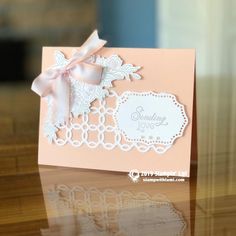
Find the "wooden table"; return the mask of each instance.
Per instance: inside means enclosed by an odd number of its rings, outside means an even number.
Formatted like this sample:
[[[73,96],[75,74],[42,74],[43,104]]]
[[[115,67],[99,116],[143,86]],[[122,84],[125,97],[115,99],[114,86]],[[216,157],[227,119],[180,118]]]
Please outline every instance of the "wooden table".
[[[126,174],[109,172],[65,168],[37,166],[37,147],[39,98],[31,92],[29,84],[0,85],[0,92],[0,235],[94,235],[177,235],[210,235],[214,236],[223,235],[236,235],[236,180],[235,176],[236,168],[236,97],[232,81],[228,80],[204,79],[199,79],[197,84],[198,124],[198,162],[193,162],[191,168],[191,178],[185,182],[157,183],[133,183]]]

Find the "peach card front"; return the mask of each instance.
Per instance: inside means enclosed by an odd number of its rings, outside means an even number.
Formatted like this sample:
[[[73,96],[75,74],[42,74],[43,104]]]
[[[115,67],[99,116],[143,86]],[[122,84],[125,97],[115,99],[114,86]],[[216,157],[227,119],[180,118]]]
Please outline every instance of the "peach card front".
[[[63,71],[64,80],[60,78],[61,83],[67,83],[67,93],[69,93],[69,102],[65,104],[64,90],[58,93],[58,84],[53,86],[53,91],[57,91],[41,98],[39,143],[39,164],[94,169],[127,172],[134,169],[141,171],[167,172],[177,176],[184,176],[189,177],[191,148],[193,100],[194,90],[195,50],[191,49],[158,49],[124,48],[103,48],[85,60],[84,64],[72,69]],[[55,72],[68,65],[75,54],[81,48],[61,47],[43,47],[42,72],[51,67]],[[94,82],[77,79],[82,75],[94,78],[101,72],[101,78]],[[65,111],[70,113],[67,121],[63,120],[63,115]],[[90,65],[98,66],[91,70]]]

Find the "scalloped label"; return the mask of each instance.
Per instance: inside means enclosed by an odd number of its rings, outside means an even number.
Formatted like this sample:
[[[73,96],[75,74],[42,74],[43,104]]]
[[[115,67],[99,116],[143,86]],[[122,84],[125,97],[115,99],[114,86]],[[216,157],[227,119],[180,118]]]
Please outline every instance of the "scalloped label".
[[[179,103],[173,94],[166,93],[144,92],[134,92],[126,91],[118,98],[116,110],[114,114],[114,119],[116,123],[117,127],[124,136],[127,141],[132,142],[141,142],[150,145],[155,144],[168,145],[172,145],[175,140],[183,135],[185,129],[188,123],[188,119],[183,105]]]

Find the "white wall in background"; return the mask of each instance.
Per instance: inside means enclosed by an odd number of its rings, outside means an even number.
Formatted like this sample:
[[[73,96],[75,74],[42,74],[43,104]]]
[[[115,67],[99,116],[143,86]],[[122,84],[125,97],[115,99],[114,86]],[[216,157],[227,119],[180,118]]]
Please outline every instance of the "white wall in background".
[[[218,77],[222,75],[229,76],[236,73],[236,66],[234,66],[236,58],[236,29],[235,25],[236,19],[236,1],[234,0],[182,0],[175,1],[171,0],[157,0],[156,8],[157,6],[157,46],[163,48],[196,48],[197,54],[197,71],[198,77]]]

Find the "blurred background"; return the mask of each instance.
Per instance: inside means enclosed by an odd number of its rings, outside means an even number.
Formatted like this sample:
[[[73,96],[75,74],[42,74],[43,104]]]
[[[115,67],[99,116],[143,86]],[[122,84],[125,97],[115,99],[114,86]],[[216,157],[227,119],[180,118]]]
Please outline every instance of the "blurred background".
[[[199,119],[205,117],[204,122],[199,122],[199,126],[205,130],[212,126],[209,131],[214,133],[204,134],[204,138],[200,138],[199,142],[203,144],[200,151],[207,152],[209,147],[205,142],[210,142],[211,150],[218,148],[220,143],[220,148],[225,147],[224,152],[233,146],[233,140],[225,137],[235,137],[235,123],[232,117],[236,116],[234,106],[236,98],[235,66],[236,52],[236,32],[235,28],[236,14],[236,2],[232,0],[180,0],[176,2],[169,0],[118,0],[43,0],[39,1],[33,0],[0,0],[0,42],[1,68],[0,85],[1,89],[0,112],[0,124],[5,125],[6,133],[14,132],[11,127],[24,127],[31,121],[23,119],[21,125],[12,118],[22,113],[29,99],[28,92],[33,99],[39,99],[32,96],[29,87],[33,79],[40,73],[41,63],[41,52],[43,46],[79,46],[90,34],[96,27],[101,37],[108,40],[108,46],[119,47],[147,47],[170,48],[196,48],[197,54],[197,75],[198,99],[204,112],[199,114]],[[19,106],[14,99],[14,94],[20,93],[19,85],[23,83],[28,86],[22,93],[22,101],[16,95]],[[38,107],[32,108],[32,124],[36,131],[35,120],[38,115]],[[224,138],[220,140],[216,137],[219,128],[224,134]],[[222,122],[222,114],[227,113],[226,122]],[[10,105],[11,111],[6,112]],[[224,106],[220,106],[223,101]],[[4,115],[11,112],[12,114]]]
[[[179,48],[196,48],[198,54],[197,71],[198,77],[211,77],[232,76],[236,70],[233,65],[235,58],[235,35],[234,24],[236,17],[234,10],[236,6],[235,0],[195,0],[190,2],[186,0],[179,0],[177,4],[169,0],[122,0],[118,1],[112,0],[43,0],[39,1],[31,0],[0,0],[0,44],[2,71],[1,81],[9,82],[13,80],[31,80],[40,72],[41,52],[42,46],[78,46],[95,28],[99,28],[100,36],[108,40],[109,46],[120,47],[156,47]],[[15,69],[9,69],[9,58],[11,58],[11,64]]]
[[[41,54],[43,46],[79,46],[91,33],[94,29],[98,28],[100,37],[108,40],[108,46],[119,47],[147,47],[170,48],[195,48],[197,53],[196,64],[197,111],[198,143],[198,180],[197,195],[202,197],[198,204],[204,211],[216,214],[220,213],[223,208],[217,196],[235,196],[236,150],[235,140],[236,136],[236,28],[236,0],[230,0],[131,0],[0,0],[0,66],[1,70],[0,81],[0,167],[0,175],[32,171],[32,166],[37,169],[37,149],[39,106],[39,97],[29,89],[33,80],[40,72],[41,64]],[[196,222],[196,226],[206,223],[211,231],[213,225],[221,225],[220,217],[212,221]],[[224,227],[231,220],[230,216],[224,223]],[[216,185],[219,181],[223,184],[221,188]],[[218,230],[217,235],[227,235]],[[216,195],[216,200],[210,198]],[[222,225],[222,232],[226,232]],[[231,204],[227,209],[231,210]]]

